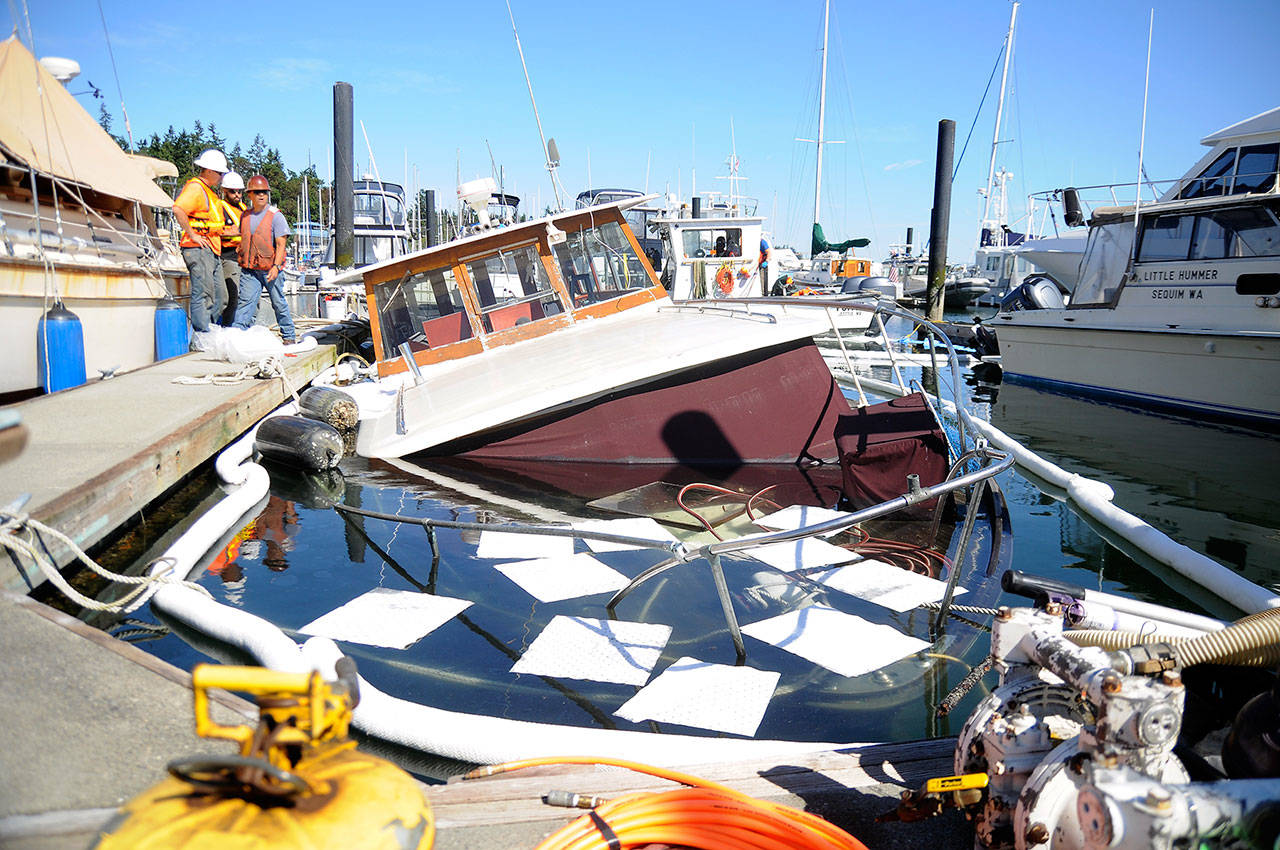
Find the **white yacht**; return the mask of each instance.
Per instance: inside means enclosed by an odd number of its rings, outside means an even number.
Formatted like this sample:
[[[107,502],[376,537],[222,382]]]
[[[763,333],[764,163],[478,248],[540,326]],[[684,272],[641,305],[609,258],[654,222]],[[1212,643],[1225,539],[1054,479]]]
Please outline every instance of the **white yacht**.
[[[1280,202],[1277,186],[1277,163],[1280,156],[1280,108],[1275,108],[1206,136],[1201,142],[1211,150],[1154,202],[1092,210],[1080,278],[1068,306],[1048,287],[1024,286],[1025,298],[1015,299],[994,320],[1007,380],[1048,383],[1076,392],[1118,397],[1147,405],[1192,411],[1201,416],[1280,424]]]

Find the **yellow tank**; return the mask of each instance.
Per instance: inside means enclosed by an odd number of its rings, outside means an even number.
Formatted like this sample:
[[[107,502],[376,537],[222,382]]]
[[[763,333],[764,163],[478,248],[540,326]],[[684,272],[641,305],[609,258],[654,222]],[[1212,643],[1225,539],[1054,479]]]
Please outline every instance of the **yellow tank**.
[[[326,682],[317,674],[284,674],[258,668],[200,665],[193,672],[197,733],[203,737],[234,740],[241,744],[241,753],[184,759],[169,763],[170,777],[126,804],[93,846],[99,850],[270,850],[274,848],[343,848],[349,850],[427,850],[434,843],[434,823],[429,804],[411,776],[384,760],[358,752],[348,736],[351,711],[358,699],[354,664],[343,658],[337,682]],[[261,719],[257,727],[218,725],[209,717],[208,689],[214,687],[250,693],[258,698]]]

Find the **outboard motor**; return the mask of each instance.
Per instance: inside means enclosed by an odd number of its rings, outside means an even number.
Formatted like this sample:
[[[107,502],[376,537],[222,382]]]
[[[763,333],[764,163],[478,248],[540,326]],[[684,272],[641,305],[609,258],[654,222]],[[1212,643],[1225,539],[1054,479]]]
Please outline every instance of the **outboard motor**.
[[[1000,305],[1000,311],[1006,313],[1026,310],[1049,309],[1062,309],[1065,305],[1062,293],[1052,280],[1043,276],[1032,276],[1002,299]]]
[[[841,294],[855,294],[862,291],[862,283],[868,279],[866,276],[855,276],[842,279]]]
[[[986,325],[981,323],[980,318],[975,317],[973,330],[972,347],[979,358],[997,356],[1001,353],[996,333]]]

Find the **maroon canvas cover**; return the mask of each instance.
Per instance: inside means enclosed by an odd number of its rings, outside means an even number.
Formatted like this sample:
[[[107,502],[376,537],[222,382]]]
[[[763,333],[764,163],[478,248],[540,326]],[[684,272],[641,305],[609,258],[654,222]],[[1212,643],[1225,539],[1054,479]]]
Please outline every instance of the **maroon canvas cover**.
[[[811,339],[765,349],[672,375],[628,391],[620,391],[571,411],[556,411],[531,421],[432,450],[435,455],[463,454],[476,457],[525,459],[736,466],[751,463],[795,463],[837,460],[836,429],[841,418],[853,412]]]
[[[944,481],[949,471],[947,443],[922,395],[915,393],[905,397],[857,409],[840,419],[836,440],[839,451],[846,497],[855,508],[866,507],[901,495],[907,491],[907,474],[918,474],[921,486],[930,486]],[[921,509],[931,509],[935,501],[921,504]]]

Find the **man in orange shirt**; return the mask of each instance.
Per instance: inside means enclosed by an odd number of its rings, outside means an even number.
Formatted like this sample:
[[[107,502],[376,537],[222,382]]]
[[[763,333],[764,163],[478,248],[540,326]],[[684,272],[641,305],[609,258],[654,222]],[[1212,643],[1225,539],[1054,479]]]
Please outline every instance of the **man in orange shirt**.
[[[219,296],[224,290],[220,266],[221,234],[225,226],[222,203],[216,192],[222,177],[229,169],[223,152],[211,149],[201,153],[192,163],[200,171],[184,185],[173,206],[174,217],[182,232],[180,243],[181,253],[190,275],[191,293],[188,313],[193,329],[198,332],[208,332],[211,310],[217,315],[223,303]]]

